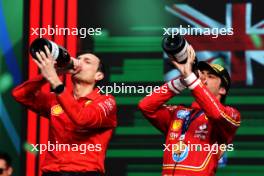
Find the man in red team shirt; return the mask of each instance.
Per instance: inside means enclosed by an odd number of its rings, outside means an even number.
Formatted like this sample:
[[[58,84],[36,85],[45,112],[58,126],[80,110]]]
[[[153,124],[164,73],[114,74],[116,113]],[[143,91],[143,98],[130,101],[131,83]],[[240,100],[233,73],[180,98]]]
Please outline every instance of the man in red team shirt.
[[[217,64],[210,64],[203,62],[198,62],[199,78],[192,72],[192,68],[195,57],[194,49],[190,46],[188,48],[188,59],[186,64],[180,64],[172,60],[173,65],[180,71],[181,76],[168,82],[161,87],[160,90],[167,90],[165,94],[164,91],[158,93],[157,91],[146,97],[139,103],[139,108],[151,123],[165,134],[166,140],[163,151],[164,151],[162,173],[163,176],[209,176],[215,175],[219,159],[225,150],[232,149],[232,144],[230,144],[240,123],[240,115],[238,111],[231,107],[223,105],[224,100],[230,86],[230,78],[228,73],[225,68]],[[190,89],[195,100],[189,108],[182,105],[176,106],[169,106],[163,105],[169,100],[176,95],[181,93],[186,88]]]
[[[36,53],[38,59],[34,60],[41,72],[40,75],[25,82],[14,89],[12,93],[16,101],[24,105],[35,112],[48,118],[50,122],[49,143],[54,144],[67,144],[76,148],[68,148],[64,151],[62,150],[58,151],[54,150],[45,152],[45,160],[41,167],[44,176],[96,176],[105,174],[104,163],[106,150],[114,129],[117,125],[116,112],[116,104],[112,95],[101,95],[97,88],[95,88],[96,83],[104,78],[103,68],[101,60],[93,54],[89,53],[82,54],[76,59],[72,58],[75,68],[70,71],[72,75],[73,91],[69,91],[63,84],[58,75],[54,66],[55,62],[50,53],[49,49],[45,46],[45,53],[42,51]],[[48,82],[53,90],[53,94],[41,91],[41,88]],[[78,146],[88,150],[84,152],[80,147],[78,151]]]

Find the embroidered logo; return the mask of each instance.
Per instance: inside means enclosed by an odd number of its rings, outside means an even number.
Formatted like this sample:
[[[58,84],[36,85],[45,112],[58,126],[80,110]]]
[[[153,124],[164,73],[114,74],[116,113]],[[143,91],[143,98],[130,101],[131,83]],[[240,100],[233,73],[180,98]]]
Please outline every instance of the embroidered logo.
[[[180,119],[185,119],[186,117],[190,115],[190,111],[184,110],[179,110],[177,113],[177,117]]]
[[[51,114],[55,116],[58,116],[64,112],[61,106],[59,105],[55,105],[53,106],[52,106],[51,110]]]
[[[181,129],[182,125],[182,121],[180,120],[174,120],[171,128],[172,131],[179,131],[177,130]]]
[[[185,160],[187,158],[189,150],[187,145],[182,141],[180,141],[175,145],[173,145],[172,157],[173,161],[177,162],[181,162]]]
[[[85,106],[86,106],[92,103],[92,100],[88,100],[85,102]]]

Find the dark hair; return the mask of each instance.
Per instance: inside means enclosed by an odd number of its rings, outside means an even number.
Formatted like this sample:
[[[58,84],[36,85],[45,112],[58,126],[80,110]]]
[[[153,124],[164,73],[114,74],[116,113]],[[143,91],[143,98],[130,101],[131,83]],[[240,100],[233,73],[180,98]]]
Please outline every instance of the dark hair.
[[[12,163],[11,157],[6,153],[0,152],[0,159],[4,160],[6,163],[7,167],[10,167]]]
[[[106,73],[105,68],[105,66],[102,60],[98,57],[99,59],[99,64],[97,70],[98,72],[102,72],[104,75],[105,77],[105,71]],[[103,77],[103,79],[96,82],[95,87],[100,86],[102,83],[104,79]]]
[[[220,101],[223,105],[225,103],[228,92],[228,89],[226,89],[226,86],[222,80],[221,78],[221,80],[220,87],[224,88],[226,90],[226,94],[225,95],[221,95]]]
[[[92,50],[86,49],[87,50],[82,50],[78,51],[76,55],[77,57],[84,54],[89,54],[87,53],[93,54]]]
[[[99,72],[103,72],[101,73],[105,74],[105,66],[102,60],[99,58],[99,64],[97,70]]]

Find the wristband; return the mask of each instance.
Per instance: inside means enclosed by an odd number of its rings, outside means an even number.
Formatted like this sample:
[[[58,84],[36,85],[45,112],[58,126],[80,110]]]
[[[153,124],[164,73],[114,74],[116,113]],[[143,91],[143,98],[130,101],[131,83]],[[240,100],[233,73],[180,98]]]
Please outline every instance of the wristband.
[[[178,94],[182,92],[186,87],[183,83],[182,84],[181,78],[177,78],[177,79],[172,80],[168,82],[168,86],[170,90],[171,90],[175,93]]]
[[[65,87],[64,84],[62,84],[58,85],[54,90],[53,88],[53,92],[57,94],[57,95],[62,93],[63,92]]]
[[[196,73],[192,73],[186,78],[184,78],[184,81],[189,89],[191,89],[191,90],[195,88],[201,81],[195,74]]]

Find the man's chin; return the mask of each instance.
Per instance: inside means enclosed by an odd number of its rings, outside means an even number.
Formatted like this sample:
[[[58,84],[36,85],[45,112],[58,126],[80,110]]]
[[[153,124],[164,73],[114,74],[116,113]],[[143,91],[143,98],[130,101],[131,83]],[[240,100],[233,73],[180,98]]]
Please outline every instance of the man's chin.
[[[74,81],[80,81],[81,80],[78,74],[72,74],[71,79]]]
[[[88,82],[79,75],[77,74],[73,75],[72,74],[71,78],[73,82],[81,82],[85,83]]]

